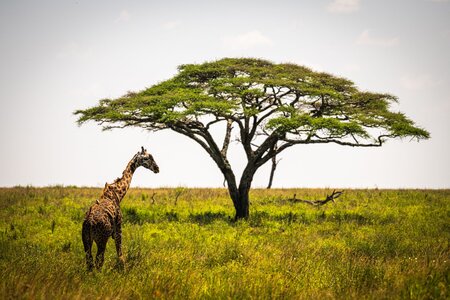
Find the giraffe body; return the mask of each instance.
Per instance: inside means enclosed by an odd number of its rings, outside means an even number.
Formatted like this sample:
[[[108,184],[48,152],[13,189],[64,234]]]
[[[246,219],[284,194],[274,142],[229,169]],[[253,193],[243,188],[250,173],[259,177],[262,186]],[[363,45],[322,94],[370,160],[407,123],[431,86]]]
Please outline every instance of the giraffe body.
[[[109,236],[115,240],[116,250],[120,264],[123,266],[124,260],[122,250],[122,233],[121,229],[122,219],[122,215],[120,207],[120,203],[129,188],[134,171],[141,166],[151,170],[155,173],[159,173],[159,168],[151,155],[142,147],[142,150],[135,155],[128,164],[121,178],[118,178],[111,184],[106,183],[101,196],[89,209],[85,217],[82,227],[82,239],[86,256],[86,262],[88,270],[92,270],[94,266],[94,262],[91,249],[94,241],[97,246],[97,251],[95,265],[99,270],[102,266],[104,261],[104,254]]]

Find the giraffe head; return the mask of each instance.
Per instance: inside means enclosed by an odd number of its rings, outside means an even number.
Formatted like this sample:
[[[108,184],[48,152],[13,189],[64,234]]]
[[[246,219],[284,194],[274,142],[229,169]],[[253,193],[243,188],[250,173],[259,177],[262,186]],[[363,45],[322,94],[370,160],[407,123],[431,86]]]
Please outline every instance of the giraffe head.
[[[155,173],[159,173],[159,168],[155,161],[154,162],[153,156],[149,153],[147,151],[144,147],[141,147],[141,151],[136,154],[136,161],[139,166],[142,166],[154,172]]]

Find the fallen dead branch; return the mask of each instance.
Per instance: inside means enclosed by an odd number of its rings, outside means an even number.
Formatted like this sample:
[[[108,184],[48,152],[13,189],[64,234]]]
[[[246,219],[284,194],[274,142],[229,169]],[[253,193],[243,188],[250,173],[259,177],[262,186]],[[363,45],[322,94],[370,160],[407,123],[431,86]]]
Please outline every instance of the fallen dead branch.
[[[331,201],[334,203],[336,202],[333,200],[339,197],[343,194],[344,191],[338,191],[334,190],[332,194],[328,195],[327,195],[326,199],[322,200],[308,200],[298,199],[296,198],[296,194],[294,194],[293,198],[288,199],[288,201],[299,203],[297,202],[309,204],[313,206],[321,206]]]
[[[155,204],[156,198],[155,200],[156,192],[153,192],[151,198],[152,201],[151,202],[152,205]]]

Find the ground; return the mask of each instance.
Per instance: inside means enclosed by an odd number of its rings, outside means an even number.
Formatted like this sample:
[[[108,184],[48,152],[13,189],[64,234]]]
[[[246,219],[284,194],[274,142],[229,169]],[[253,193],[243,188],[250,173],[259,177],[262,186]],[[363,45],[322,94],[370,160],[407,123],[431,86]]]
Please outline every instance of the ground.
[[[318,208],[285,200],[297,193],[297,198],[308,199],[323,198],[331,190],[315,189],[251,190],[250,220],[233,222],[233,208],[226,189],[131,189],[121,204],[124,217],[123,232],[123,246],[126,259],[126,270],[118,269],[113,239],[108,242],[104,267],[101,272],[86,273],[81,234],[81,226],[85,212],[101,193],[101,189],[68,187],[35,188],[31,187],[0,188],[0,298],[88,298],[132,299],[147,298],[180,299],[266,299],[270,298],[299,299],[305,298],[372,299],[386,298],[443,299],[450,297],[450,190],[347,190],[337,201]]]

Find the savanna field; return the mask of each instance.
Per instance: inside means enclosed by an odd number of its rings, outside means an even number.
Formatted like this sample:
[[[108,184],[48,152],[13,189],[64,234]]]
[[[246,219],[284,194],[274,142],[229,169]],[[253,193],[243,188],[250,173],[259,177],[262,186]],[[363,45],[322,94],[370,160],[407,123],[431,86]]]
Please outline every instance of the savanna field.
[[[112,238],[108,242],[104,265],[101,271],[87,272],[81,236],[81,226],[86,210],[101,193],[101,189],[68,187],[35,188],[31,187],[0,188],[0,299],[138,299],[142,298],[187,299],[448,299],[450,295],[450,190],[348,190],[334,203],[329,203],[319,208],[286,200],[295,194],[302,199],[322,199],[332,191],[323,189],[295,189],[251,190],[250,219],[233,223],[234,210],[226,189],[131,189],[122,202],[123,222],[123,248],[126,258],[125,271],[117,267],[115,246]]]

